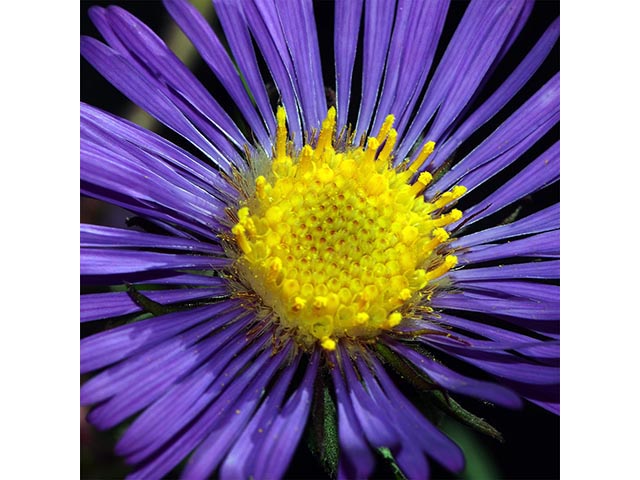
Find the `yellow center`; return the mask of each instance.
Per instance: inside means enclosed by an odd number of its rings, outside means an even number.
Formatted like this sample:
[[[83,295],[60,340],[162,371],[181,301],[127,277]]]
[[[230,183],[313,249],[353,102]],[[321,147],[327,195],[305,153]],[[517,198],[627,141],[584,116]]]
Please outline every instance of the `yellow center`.
[[[292,332],[300,344],[308,346],[318,341],[325,349],[333,350],[342,337],[372,337],[399,324],[407,307],[417,302],[427,286],[450,270],[457,262],[456,256],[439,254],[439,246],[450,238],[443,227],[461,218],[461,211],[454,209],[445,214],[445,206],[466,192],[465,187],[458,186],[427,203],[421,193],[431,180],[430,173],[423,172],[411,183],[418,170],[433,150],[434,142],[427,142],[413,164],[396,169],[390,163],[397,134],[393,127],[394,116],[387,117],[377,137],[370,137],[364,147],[345,146],[339,153],[334,149],[335,110],[330,108],[314,147],[307,144],[297,153],[287,139],[285,109],[279,108],[276,147],[269,171],[255,179],[255,192],[237,213],[238,221],[232,230],[241,251],[237,264],[242,275],[266,305],[274,310],[282,327]]]

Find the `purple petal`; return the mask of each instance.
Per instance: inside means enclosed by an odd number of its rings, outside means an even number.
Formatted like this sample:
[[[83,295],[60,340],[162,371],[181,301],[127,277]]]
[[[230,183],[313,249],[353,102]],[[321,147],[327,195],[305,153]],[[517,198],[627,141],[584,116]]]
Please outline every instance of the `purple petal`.
[[[217,36],[196,8],[184,0],[164,0],[164,6],[195,47],[200,55],[217,77],[228,92],[246,120],[265,151],[270,153],[272,145],[270,135],[265,128],[265,125],[258,116],[255,109],[229,56]]]
[[[525,84],[537,70],[545,59],[558,39],[559,33],[559,21],[558,19],[551,24],[547,30],[525,58],[498,89],[478,108],[468,117],[465,121],[446,141],[440,148],[433,152],[433,156],[429,159],[435,169],[439,168],[469,136],[501,110]]]
[[[520,297],[536,301],[541,301],[553,303],[560,303],[560,287],[556,285],[552,285],[523,281],[503,281],[480,281],[458,282],[457,287],[465,291],[477,291],[497,297]]]
[[[560,257],[560,233],[559,229],[532,236],[522,239],[496,245],[483,245],[472,247],[458,255],[460,265],[477,263],[521,256],[528,257]]]
[[[299,116],[302,112],[298,107],[298,93],[293,82],[293,67],[281,26],[276,14],[273,0],[244,0],[242,4],[244,13],[244,17],[256,43],[269,70],[282,99],[282,103],[286,109],[289,133],[293,137],[296,148],[302,148],[302,129]],[[221,6],[223,1],[216,5]]]
[[[171,169],[169,165],[158,162],[152,164],[146,163],[151,158],[140,158],[145,154],[131,146],[129,151],[120,150],[118,141],[113,139],[110,146],[97,144],[83,136],[81,130],[81,189],[82,193],[104,200],[143,215],[173,224],[177,224],[212,239],[216,244],[218,240],[215,233],[223,227],[225,204],[210,194],[206,193]]]
[[[560,175],[559,158],[559,142],[555,144],[520,172],[516,176],[496,190],[484,200],[470,208],[464,213],[472,219],[465,225],[470,225],[488,216],[521,198],[545,187],[558,180]]]
[[[363,60],[362,93],[355,136],[356,140],[368,132],[375,104],[377,99],[390,41],[394,15],[389,13],[395,11],[396,0],[371,0],[366,3],[364,21],[364,41]]]
[[[305,121],[306,131],[319,127],[327,112],[318,41],[314,16],[312,0],[297,0],[293,9],[291,2],[287,0],[275,0],[275,5],[284,37],[291,57],[292,65],[291,75],[295,78],[301,110]]]
[[[436,49],[444,24],[449,4],[448,0],[429,1],[399,0],[395,23],[387,60],[384,81],[374,124],[372,131],[377,132],[381,127],[386,115],[393,113],[398,121],[412,112],[422,90],[434,58]]]
[[[255,457],[254,474],[250,476],[257,479],[271,479],[282,478],[295,452],[304,429],[312,402],[315,379],[317,375],[319,360],[319,354],[317,350],[313,353],[311,360],[301,384],[291,396],[279,414],[273,421],[265,434],[259,450],[254,451]]]
[[[81,322],[86,322],[120,316],[140,311],[143,309],[135,303],[127,292],[108,292],[110,293],[87,294],[81,295],[80,300]],[[228,288],[225,280],[219,278],[220,283],[220,287],[216,288],[207,288],[185,289],[158,291],[153,290],[144,292],[144,295],[156,302],[166,305],[190,300],[210,298],[228,294]]]
[[[111,428],[150,404],[162,396],[170,387],[204,362],[239,330],[245,324],[241,323],[216,335],[210,336],[199,342],[195,343],[211,331],[211,325],[205,323],[161,346],[143,354],[129,359],[121,364],[111,368],[93,378],[83,386],[81,397],[84,403],[94,403],[115,394],[112,398],[94,408],[89,415],[88,420],[101,429]]]
[[[432,128],[427,137],[431,140],[439,142],[438,135],[454,120],[473,94],[500,50],[508,34],[517,20],[522,8],[521,2],[497,2],[475,1],[469,5],[448,46],[442,59],[435,72],[428,89],[408,131],[403,136],[403,141],[398,145],[397,158],[404,158],[434,114],[440,108],[436,121],[437,130]],[[400,121],[402,127],[409,120],[408,116]]]
[[[229,342],[189,376],[166,391],[164,395],[138,416],[116,445],[116,453],[127,456],[131,462],[138,463],[152,454],[191,421],[221,393],[232,378],[248,364],[256,354],[264,347],[266,340],[248,342],[245,338],[239,337]],[[223,378],[222,382],[216,381]]]
[[[395,386],[378,360],[373,359],[371,363],[373,367],[375,376],[379,381],[388,399],[388,403],[392,406],[389,410],[395,417],[396,424],[399,431],[407,432],[411,439],[428,455],[450,471],[457,472],[461,471],[464,465],[464,457],[459,447],[427,420]]]
[[[338,416],[338,432],[340,455],[338,466],[338,478],[365,478],[371,475],[375,467],[375,459],[366,441],[360,423],[355,414],[352,403],[345,386],[336,358],[332,354],[332,362],[334,366],[331,371],[336,397]]]
[[[120,53],[129,58],[137,68],[139,74],[148,78],[176,105],[193,107],[197,115],[192,115],[189,109],[183,109],[193,123],[201,130],[241,169],[240,158],[233,145],[238,149],[249,143],[230,117],[199,81],[157,35],[142,22],[125,10],[116,6],[109,6],[106,14],[110,29],[122,41],[113,46]]]
[[[134,473],[130,477],[142,479],[163,477],[173,468],[192,450],[198,445],[201,445],[192,458],[193,463],[188,463],[183,472],[185,478],[208,476],[209,471],[219,462],[240,432],[234,429],[228,430],[224,428],[236,414],[236,410],[255,409],[260,399],[261,393],[290,349],[286,348],[273,357],[270,348],[262,353],[242,374],[233,379],[219,397],[207,406],[206,411],[176,437],[145,465]],[[207,438],[206,443],[200,443]]]
[[[453,184],[464,184],[470,191],[515,160],[528,148],[545,134],[559,120],[559,74],[556,74],[528,100],[475,149],[426,190],[427,197],[431,196],[438,192],[447,191]],[[501,157],[508,158],[509,162],[501,162],[498,170],[494,169],[491,164],[499,161]],[[518,155],[510,154],[510,150],[520,146]]]
[[[501,265],[496,267],[476,268],[465,268],[448,273],[448,277],[454,282],[460,281],[483,280],[516,279],[520,278],[541,279],[555,279],[560,278],[560,260],[547,261],[507,265]]]
[[[164,124],[186,138],[210,158],[213,162],[227,173],[231,173],[232,164],[222,152],[203,135],[185,115],[166,95],[162,86],[156,81],[147,75],[143,75],[139,69],[134,66],[131,60],[96,40],[88,37],[81,37],[81,53],[104,77],[133,102],[141,107]]]
[[[192,309],[188,311],[178,312],[156,317],[119,327],[82,339],[81,344],[81,374],[98,369],[123,359],[129,356],[140,349],[149,348],[156,344],[220,313],[238,306],[238,301],[226,300],[216,304]],[[226,323],[227,318],[223,316],[221,320]]]
[[[430,139],[438,140],[455,120],[469,102],[487,74],[490,68],[499,54],[522,11],[523,2],[512,0],[501,5],[494,20],[483,25],[479,36],[474,39],[476,51],[483,54],[477,54],[469,52],[459,53],[460,57],[452,61],[460,64],[460,75],[448,90],[436,115],[434,122],[426,137]],[[482,4],[490,9],[484,1]]]
[[[80,243],[82,247],[100,247],[123,248],[148,247],[159,248],[183,250],[214,254],[220,254],[221,250],[219,246],[192,240],[125,229],[85,224],[80,224]]]
[[[398,353],[413,363],[422,372],[439,385],[448,390],[457,393],[488,401],[509,408],[520,408],[522,404],[519,396],[510,390],[499,385],[493,383],[476,380],[459,374],[449,369],[443,365],[425,356],[398,342],[388,342],[388,345]]]
[[[498,298],[480,293],[471,292],[467,290],[459,293],[453,294],[448,293],[439,295],[433,297],[431,304],[433,308],[455,309],[458,310],[507,315],[532,320],[540,320],[544,321],[548,320],[555,321],[559,320],[559,304],[521,298]]]
[[[454,240],[451,245],[454,249],[463,248],[522,235],[538,233],[559,228],[560,226],[560,204],[555,204],[542,210],[509,224],[496,226],[479,232],[463,236]]]
[[[384,409],[381,409],[369,395],[356,375],[352,364],[345,349],[341,351],[341,357],[346,360],[342,363],[345,375],[345,382],[348,386],[349,394],[354,411],[366,437],[372,447],[377,448],[385,447],[395,449],[400,446],[400,437],[393,427],[394,423],[386,414]]]
[[[335,4],[335,11],[340,13],[335,15],[334,36],[334,45],[336,88],[337,116],[337,131],[341,131],[346,125],[348,116],[353,69],[356,56],[363,0],[337,0]]]
[[[207,438],[201,443],[191,457],[182,474],[183,478],[196,479],[207,479],[224,458],[228,450],[238,438],[253,415],[260,402],[264,388],[284,362],[285,353],[291,349],[287,349],[271,359],[263,370],[257,380],[244,391],[239,399],[233,402],[233,408],[227,408],[226,418],[220,418],[216,421],[215,426],[210,427]],[[304,428],[304,421],[302,425],[295,425],[299,429]],[[221,417],[220,413],[216,411],[217,417]]]
[[[498,377],[526,384],[537,385],[554,385],[559,383],[559,368],[540,364],[518,357],[507,352],[481,351],[446,345],[431,343],[431,346],[481,369]]]
[[[108,249],[81,248],[81,275],[109,275],[152,270],[200,269],[205,270],[216,270],[231,265],[231,260],[227,258],[220,258],[209,256],[199,256],[180,254],[170,254],[151,252]]]
[[[277,415],[293,376],[296,371],[301,356],[296,356],[292,364],[285,367],[276,384],[269,390],[265,399],[224,460],[220,468],[220,478],[248,478],[252,475],[255,479],[260,477],[249,472],[255,472],[253,467],[255,463],[256,455],[266,440],[265,433],[273,423]]]
[[[266,124],[271,135],[275,133],[276,126],[274,114],[267,95],[266,84],[261,75],[246,20],[244,16],[240,2],[230,2],[226,0],[213,0],[217,16],[237,65],[244,78]]]
[[[156,134],[126,120],[81,102],[81,130],[91,130],[98,135],[101,130],[108,144],[114,137],[144,151],[155,159],[169,164],[191,182],[231,203],[238,200],[238,191],[224,180],[214,168],[199,159]]]

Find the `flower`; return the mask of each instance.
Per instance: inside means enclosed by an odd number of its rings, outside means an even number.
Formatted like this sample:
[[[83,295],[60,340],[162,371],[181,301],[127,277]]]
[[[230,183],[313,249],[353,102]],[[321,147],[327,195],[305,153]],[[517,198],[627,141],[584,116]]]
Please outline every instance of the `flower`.
[[[107,43],[83,36],[81,54],[120,91],[188,142],[180,145],[90,105],[81,104],[81,193],[123,207],[138,216],[145,231],[82,224],[81,229],[81,273],[84,284],[113,289],[81,295],[81,321],[111,320],[111,329],[81,339],[81,373],[98,372],[81,386],[82,405],[94,405],[88,420],[103,430],[133,419],[115,448],[136,469],[131,477],[162,478],[188,457],[183,477],[276,478],[283,476],[307,425],[316,451],[331,474],[348,478],[369,477],[377,466],[376,453],[410,478],[429,477],[428,457],[455,473],[464,467],[463,452],[426,417],[437,408],[495,436],[492,427],[463,409],[450,395],[471,397],[509,408],[519,408],[522,398],[559,414],[559,203],[512,216],[514,204],[559,180],[559,146],[557,142],[523,166],[525,155],[559,121],[559,74],[553,75],[459,161],[454,157],[486,123],[502,112],[538,69],[558,39],[557,19],[516,67],[488,96],[481,92],[524,27],[534,4],[524,1],[471,1],[439,62],[436,54],[448,7],[447,2],[335,2],[335,106],[327,102],[312,2],[213,1],[231,54],[195,8],[184,0],[165,0],[165,7],[194,45],[237,108],[242,120],[235,120],[151,30],[125,10],[115,7],[91,9],[91,18]],[[361,99],[355,102],[358,81],[354,75],[360,34],[363,41]],[[264,82],[273,80],[280,98],[274,108]],[[419,402],[404,396],[406,383],[419,388]],[[498,176],[502,185],[486,192],[487,181]]]

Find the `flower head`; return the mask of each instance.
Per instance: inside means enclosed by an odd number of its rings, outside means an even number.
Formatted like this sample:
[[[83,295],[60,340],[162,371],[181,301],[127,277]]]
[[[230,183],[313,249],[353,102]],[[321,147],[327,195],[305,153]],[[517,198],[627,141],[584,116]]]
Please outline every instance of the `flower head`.
[[[507,208],[559,179],[559,148],[557,142],[524,167],[517,161],[559,121],[559,79],[556,73],[461,159],[453,161],[455,151],[509,103],[538,69],[558,38],[558,21],[553,22],[534,47],[495,90],[481,97],[482,89],[526,23],[533,3],[522,1],[471,1],[440,61],[435,54],[448,9],[447,2],[335,2],[335,105],[327,104],[312,2],[213,1],[230,53],[197,10],[184,0],[165,0],[166,7],[229,94],[242,119],[235,120],[153,32],[131,14],[117,7],[91,9],[91,17],[107,43],[83,37],[82,55],[120,91],[190,143],[181,147],[128,121],[83,103],[81,107],[81,193],[124,207],[143,219],[147,231],[81,225],[81,272],[84,283],[113,289],[81,296],[82,321],[125,323],[82,340],[81,372],[99,372],[82,386],[82,404],[95,405],[88,417],[100,429],[133,419],[115,448],[135,468],[133,477],[154,478],[166,475],[188,456],[184,477],[275,478],[283,476],[306,428],[328,472],[344,478],[369,477],[376,467],[376,452],[410,478],[429,477],[428,457],[455,473],[465,465],[461,450],[427,418],[437,408],[490,433],[496,431],[458,405],[449,395],[467,396],[510,408],[520,407],[522,398],[559,413],[559,207],[556,203],[523,216]],[[363,37],[361,99],[350,98],[359,37]],[[420,390],[419,402],[410,400],[400,391],[407,382]],[[509,174],[498,188],[485,192],[486,180]],[[264,85],[271,78],[280,97],[274,105]],[[350,123],[349,110],[359,112]]]

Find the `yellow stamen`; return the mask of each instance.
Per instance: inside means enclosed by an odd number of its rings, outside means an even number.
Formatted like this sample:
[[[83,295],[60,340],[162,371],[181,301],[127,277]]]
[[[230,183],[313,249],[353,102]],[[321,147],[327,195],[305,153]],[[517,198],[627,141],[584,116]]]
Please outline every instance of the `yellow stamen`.
[[[284,107],[280,106],[277,110],[277,114],[276,147],[276,157],[281,158],[286,156],[287,127],[286,126],[286,113]]]
[[[288,142],[285,111],[280,107],[277,112],[276,144],[270,170],[255,178],[255,193],[237,211],[237,222],[231,230],[239,249],[236,267],[241,277],[274,313],[282,332],[289,332],[304,349],[316,344],[327,350],[334,350],[341,339],[374,338],[383,331],[395,328],[412,308],[429,308],[418,301],[429,299],[440,278],[457,263],[456,256],[443,257],[438,247],[450,239],[444,228],[462,217],[458,209],[442,214],[442,209],[465,193],[464,187],[457,187],[430,201],[421,194],[432,179],[431,173],[421,172],[414,184],[408,183],[433,150],[433,142],[428,142],[408,169],[397,171],[390,163],[397,138],[392,115],[387,116],[380,131],[369,138],[365,146],[343,146],[335,143],[335,109],[330,109],[318,135],[315,149],[308,143],[295,153]]]
[[[380,161],[382,167],[386,167],[388,163],[391,153],[395,145],[397,137],[397,132],[395,129],[391,128],[389,132],[384,146],[378,157],[378,161]]]
[[[331,140],[333,136],[335,125],[336,111],[334,107],[331,107],[328,111],[327,117],[323,122],[321,131],[318,140],[317,145],[315,150],[321,154],[323,153],[326,146],[331,144]]]
[[[392,126],[395,120],[395,116],[390,114],[386,117],[380,130],[376,138],[379,144],[382,144],[385,139],[389,133]]]
[[[457,257],[452,255],[448,255],[445,259],[443,263],[431,271],[427,272],[427,279],[432,280],[440,277],[446,273],[457,264]]]
[[[432,179],[432,175],[428,172],[424,172],[419,175],[417,180],[411,187],[411,193],[415,196],[419,195],[426,187],[430,183]]]
[[[435,143],[433,141],[429,141],[424,145],[419,154],[417,158],[413,161],[409,167],[409,171],[415,174],[420,168],[433,151],[435,147]]]

